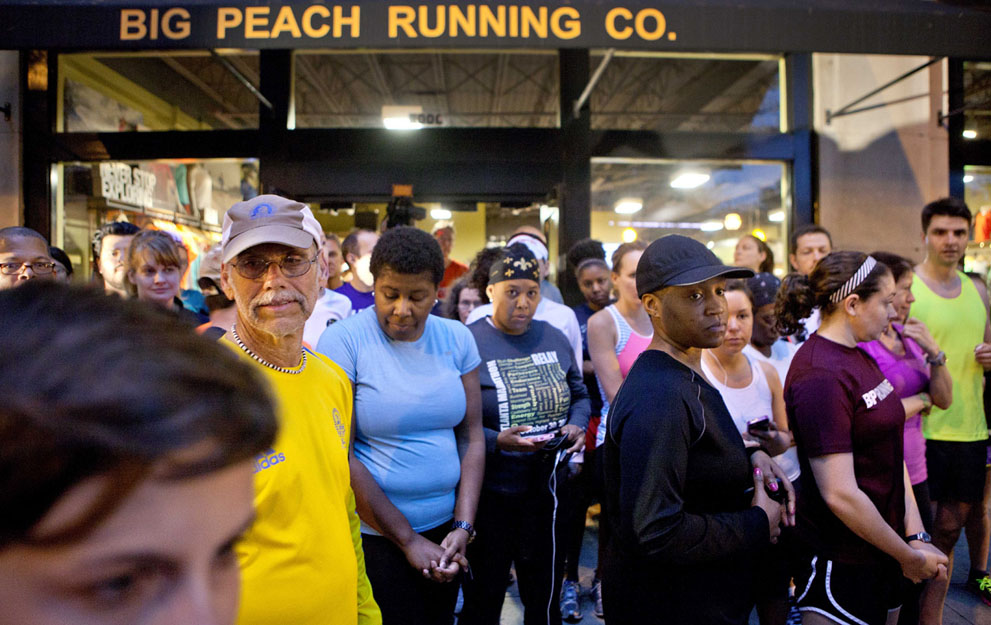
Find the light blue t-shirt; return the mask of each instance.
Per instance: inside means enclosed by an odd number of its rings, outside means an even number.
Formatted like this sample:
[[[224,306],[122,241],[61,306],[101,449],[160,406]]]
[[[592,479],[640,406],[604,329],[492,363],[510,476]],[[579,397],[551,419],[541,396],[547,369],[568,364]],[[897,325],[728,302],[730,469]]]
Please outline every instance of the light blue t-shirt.
[[[392,503],[402,512],[416,533],[431,529],[452,520],[455,503],[455,490],[460,478],[460,463],[454,429],[464,418],[467,404],[461,377],[478,367],[480,359],[473,336],[461,322],[430,315],[421,338],[412,342],[391,340],[381,328],[373,306],[328,327],[319,340],[316,350],[340,365],[355,385],[355,454],[372,475]],[[378,533],[362,522],[363,533]]]

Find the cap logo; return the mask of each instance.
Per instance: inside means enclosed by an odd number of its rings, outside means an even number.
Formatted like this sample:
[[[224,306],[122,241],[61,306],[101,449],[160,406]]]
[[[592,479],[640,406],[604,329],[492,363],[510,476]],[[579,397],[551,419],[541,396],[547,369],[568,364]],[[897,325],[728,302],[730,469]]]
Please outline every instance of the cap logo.
[[[272,205],[265,203],[256,205],[253,209],[249,217],[251,220],[263,217],[272,215],[275,209]],[[264,215],[260,212],[264,209],[266,211]]]

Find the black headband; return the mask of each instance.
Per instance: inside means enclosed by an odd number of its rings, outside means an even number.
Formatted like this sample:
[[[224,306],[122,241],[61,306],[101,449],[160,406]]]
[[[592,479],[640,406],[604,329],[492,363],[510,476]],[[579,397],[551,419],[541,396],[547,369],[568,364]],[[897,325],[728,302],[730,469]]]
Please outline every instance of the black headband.
[[[489,273],[489,285],[506,280],[527,279],[539,283],[540,279],[539,265],[533,253],[524,245],[513,245],[506,248],[501,257],[492,264]]]

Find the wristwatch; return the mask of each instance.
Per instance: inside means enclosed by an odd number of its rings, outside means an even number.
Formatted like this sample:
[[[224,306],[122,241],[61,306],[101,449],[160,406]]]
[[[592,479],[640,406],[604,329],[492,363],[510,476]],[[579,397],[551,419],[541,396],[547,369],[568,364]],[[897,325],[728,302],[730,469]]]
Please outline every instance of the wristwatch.
[[[945,365],[947,359],[944,351],[941,351],[935,356],[925,358],[927,363],[933,366],[941,366]]]
[[[931,543],[932,541],[930,534],[924,531],[905,537],[906,542],[911,542],[917,540],[926,543]]]
[[[458,528],[463,530],[467,532],[469,536],[468,543],[472,543],[475,539],[477,534],[475,530],[471,524],[466,521],[460,520],[455,520],[452,524],[452,529]]]

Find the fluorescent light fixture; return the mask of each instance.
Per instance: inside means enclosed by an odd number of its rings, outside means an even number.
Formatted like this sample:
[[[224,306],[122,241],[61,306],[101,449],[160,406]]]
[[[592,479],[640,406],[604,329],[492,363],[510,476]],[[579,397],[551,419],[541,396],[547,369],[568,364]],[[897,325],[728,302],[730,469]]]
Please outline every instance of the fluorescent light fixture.
[[[415,130],[423,128],[423,124],[417,121],[413,121],[413,117],[422,113],[422,106],[397,106],[387,105],[382,107],[382,114],[383,124],[385,128],[393,130]]]
[[[626,243],[631,243],[636,241],[638,236],[636,231],[632,228],[628,228],[622,231],[622,240]]]
[[[701,231],[706,232],[714,232],[722,230],[724,228],[724,224],[722,222],[713,220],[713,221],[702,222],[699,227]]]
[[[742,220],[741,216],[737,213],[728,213],[724,219],[724,225],[727,230],[738,230],[742,225]]]
[[[614,211],[619,214],[632,214],[640,211],[643,207],[643,200],[639,198],[622,198],[614,205]]]
[[[435,208],[430,210],[430,217],[435,220],[448,220],[452,218],[452,212],[449,210],[441,208]]]
[[[969,129],[963,131],[962,134],[963,138],[970,139],[976,139],[978,135],[976,130]]]
[[[773,211],[768,214],[768,221],[778,223],[785,221],[785,212],[782,210],[776,210],[778,211]]]
[[[675,177],[670,183],[671,188],[684,189],[691,189],[696,188],[706,183],[710,178],[709,174],[697,172],[682,172]]]
[[[964,175],[962,181],[966,184],[973,182],[975,176],[967,174],[969,175]]]

